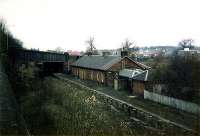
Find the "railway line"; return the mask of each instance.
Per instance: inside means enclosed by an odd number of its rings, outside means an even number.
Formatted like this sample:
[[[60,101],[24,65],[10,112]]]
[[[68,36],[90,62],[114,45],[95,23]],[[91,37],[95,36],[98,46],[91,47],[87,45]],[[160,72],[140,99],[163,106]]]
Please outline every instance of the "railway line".
[[[134,126],[135,127],[139,126],[142,127],[149,129],[152,131],[161,132],[159,133],[164,133],[168,131],[174,132],[177,131],[182,131],[180,132],[185,134],[192,135],[196,135],[196,133],[193,129],[189,128],[188,127],[183,125],[166,119],[156,114],[150,112],[137,106],[131,104],[116,98],[104,93],[98,91],[75,81],[69,79],[63,76],[65,75],[62,74],[54,74],[54,77],[64,82],[68,82],[72,84],[77,85],[84,89],[86,89],[93,92],[95,96],[96,97],[102,99],[104,103],[108,104],[112,107],[110,109],[114,111],[115,112],[121,111],[126,113],[129,117],[130,118],[129,123],[129,124]]]

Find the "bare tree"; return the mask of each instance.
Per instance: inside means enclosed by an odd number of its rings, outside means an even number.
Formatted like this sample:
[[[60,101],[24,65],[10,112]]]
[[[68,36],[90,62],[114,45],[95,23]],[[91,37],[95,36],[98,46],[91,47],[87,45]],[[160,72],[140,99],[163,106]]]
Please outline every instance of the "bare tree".
[[[61,47],[59,46],[55,48],[55,52],[63,53],[64,51],[65,50]]]
[[[96,52],[96,48],[94,44],[94,37],[90,37],[90,39],[85,42],[89,45],[88,46],[86,50],[87,53],[90,54],[94,54]]]
[[[185,48],[193,49],[194,47],[194,40],[192,39],[184,39],[180,42],[178,43],[180,44],[178,44],[180,48],[184,49]]]
[[[131,46],[135,47],[135,45],[136,47],[135,42],[131,42],[129,39],[125,39],[124,43],[123,41],[122,44],[122,50],[130,50],[128,49],[132,47]]]

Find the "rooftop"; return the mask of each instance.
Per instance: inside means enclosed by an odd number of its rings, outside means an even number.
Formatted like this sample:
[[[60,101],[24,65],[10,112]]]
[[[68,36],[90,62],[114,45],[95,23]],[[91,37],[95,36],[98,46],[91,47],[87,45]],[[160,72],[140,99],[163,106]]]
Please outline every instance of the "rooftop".
[[[145,65],[135,61],[128,57],[125,57],[121,58],[121,56],[115,56],[117,55],[111,56],[103,56],[97,55],[93,55],[91,56],[84,56],[82,57],[72,64],[72,66],[76,66],[81,67],[95,69],[100,70],[104,70],[104,71],[110,68],[111,66],[125,58],[127,58],[134,62],[135,64],[144,69],[148,69],[151,68]]]
[[[146,70],[144,71],[140,69],[130,70],[132,69],[124,69],[119,72],[119,76],[128,78],[140,81],[147,81],[149,77],[149,70]]]
[[[130,69],[124,69],[119,72],[119,76],[130,78],[133,78],[134,76],[143,72],[143,70],[139,69],[132,70]]]

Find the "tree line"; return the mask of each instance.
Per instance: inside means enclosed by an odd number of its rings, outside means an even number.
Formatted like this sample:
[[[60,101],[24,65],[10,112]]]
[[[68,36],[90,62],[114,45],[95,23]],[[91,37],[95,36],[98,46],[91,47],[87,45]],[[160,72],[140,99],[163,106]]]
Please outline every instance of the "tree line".
[[[184,39],[178,44],[178,48],[174,52],[168,59],[168,61],[166,65],[160,65],[163,61],[165,59],[163,56],[159,56],[154,60],[158,62],[156,62],[152,74],[152,80],[156,81],[160,81],[161,83],[165,83],[167,86],[167,90],[163,90],[163,94],[174,97],[190,101],[194,101],[199,103],[200,93],[200,56],[197,54],[191,54],[187,52],[184,53],[186,54],[179,54],[179,51],[184,49],[185,48],[193,49],[195,48],[194,41],[191,39]]]
[[[21,41],[14,37],[8,29],[4,20],[2,19],[0,19],[0,59],[3,63],[5,68],[7,71],[7,73],[9,73],[11,69],[14,59],[15,53],[16,50],[19,49],[24,48],[22,47],[23,43]]]

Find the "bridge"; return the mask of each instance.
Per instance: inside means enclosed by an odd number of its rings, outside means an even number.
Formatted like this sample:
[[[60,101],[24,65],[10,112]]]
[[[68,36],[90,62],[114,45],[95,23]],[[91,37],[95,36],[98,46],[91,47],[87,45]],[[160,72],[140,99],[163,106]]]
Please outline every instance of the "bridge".
[[[68,54],[58,53],[53,52],[49,52],[34,50],[18,50],[16,53],[16,59],[19,60],[26,62],[30,61],[41,62],[66,62],[68,59]]]
[[[49,52],[34,50],[17,50],[15,54],[15,61],[22,64],[27,64],[32,62],[36,65],[40,67],[42,71],[49,72],[61,72],[68,71],[68,61],[69,57],[68,53],[63,53]]]
[[[0,135],[4,134],[11,135],[25,135],[30,136],[30,134],[28,130],[24,119],[21,113],[14,94],[10,83],[0,58]],[[17,51],[11,53],[14,55],[13,64],[18,64],[15,66],[18,66],[22,64],[29,65],[29,63],[34,63],[34,65],[40,66],[41,70],[42,70],[46,72],[64,72],[65,68],[69,68],[64,65],[69,63],[68,62],[68,54],[56,53],[40,51],[30,50],[15,50]]]

